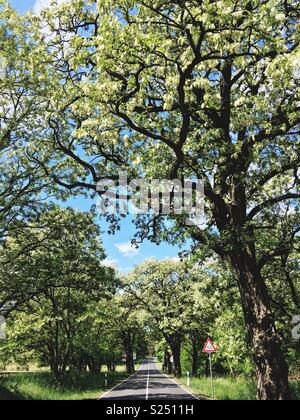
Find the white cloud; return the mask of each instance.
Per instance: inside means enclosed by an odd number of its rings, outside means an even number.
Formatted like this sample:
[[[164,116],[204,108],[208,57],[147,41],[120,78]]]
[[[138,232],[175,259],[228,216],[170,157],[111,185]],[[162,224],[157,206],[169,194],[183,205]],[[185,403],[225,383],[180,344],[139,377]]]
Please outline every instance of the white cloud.
[[[115,244],[115,246],[123,256],[130,258],[132,258],[137,255],[139,254],[139,249],[135,248],[130,241],[123,243]]]
[[[164,261],[169,261],[176,262],[180,262],[181,260],[179,256],[172,257],[166,256],[168,257],[165,257],[161,260]]]
[[[37,14],[38,14],[44,9],[50,6],[51,6],[52,0],[36,0],[36,1],[33,7],[33,12]],[[63,3],[71,1],[69,0],[56,0],[58,5],[62,4]]]
[[[102,260],[102,264],[104,267],[115,268],[113,269],[118,269],[118,266],[119,260],[115,259],[106,258],[103,262]]]

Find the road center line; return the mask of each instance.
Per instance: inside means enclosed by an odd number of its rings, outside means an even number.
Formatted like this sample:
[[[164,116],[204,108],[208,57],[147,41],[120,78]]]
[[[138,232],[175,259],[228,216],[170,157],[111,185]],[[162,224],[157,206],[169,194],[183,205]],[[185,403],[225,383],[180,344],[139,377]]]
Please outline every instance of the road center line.
[[[149,399],[149,392],[150,378],[150,374],[149,359],[148,362],[148,372],[147,379],[146,394],[146,401],[150,400]]]

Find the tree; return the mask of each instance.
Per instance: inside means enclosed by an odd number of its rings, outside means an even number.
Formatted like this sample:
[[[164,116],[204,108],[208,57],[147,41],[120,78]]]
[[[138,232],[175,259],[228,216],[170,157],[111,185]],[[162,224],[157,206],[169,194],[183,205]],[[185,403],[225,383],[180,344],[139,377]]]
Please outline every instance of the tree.
[[[299,191],[298,169],[299,163],[299,80],[297,66],[299,58],[299,4],[296,0],[284,1],[183,1],[161,0],[155,3],[148,1],[78,1],[43,13],[39,26],[49,28],[51,36],[44,32],[44,39],[35,46],[40,63],[45,63],[44,81],[50,88],[51,105],[48,109],[48,131],[35,136],[34,158],[39,161],[47,176],[69,191],[96,190],[95,183],[103,178],[115,179],[118,169],[127,169],[130,177],[169,178],[203,178],[205,183],[207,227],[203,229],[185,225],[185,217],[173,216],[173,229],[160,218],[139,221],[139,240],[149,236],[155,242],[168,238],[172,241],[191,237],[198,245],[212,250],[231,265],[239,287],[243,311],[256,367],[259,399],[289,399],[288,370],[281,349],[280,338],[276,329],[263,267],[271,259],[270,250],[265,243],[258,254],[257,231],[265,226],[265,214],[276,205],[298,207]],[[36,20],[32,32],[38,30]]]
[[[137,349],[137,343],[140,338],[140,332],[143,328],[143,318],[140,313],[137,307],[135,302],[130,295],[121,293],[123,294],[116,297],[115,303],[117,308],[116,315],[114,318],[115,327],[117,328],[119,340],[121,341],[126,359],[126,367],[127,373],[131,374],[135,372],[135,366],[134,353]],[[146,356],[144,353],[140,356]]]
[[[115,365],[118,360],[125,359],[127,373],[131,374],[135,372],[135,366],[134,353],[137,354],[138,359],[142,359],[146,357],[148,353],[147,338],[147,332],[144,323],[145,318],[143,313],[138,308],[136,302],[131,295],[127,293],[125,284],[120,279],[117,285],[116,292],[109,300],[93,305],[91,311],[93,314],[94,326],[105,324],[106,328],[106,333],[102,334],[106,337],[105,341],[109,343],[108,348],[108,352],[106,352],[106,359],[109,365]],[[115,356],[117,350],[118,357]]]
[[[150,260],[136,267],[128,278],[130,285],[130,291],[139,303],[141,309],[147,312],[149,317],[157,324],[158,329],[164,337],[170,347],[174,361],[174,369],[176,376],[182,376],[181,359],[181,352],[183,341],[190,328],[191,323],[194,321],[195,289],[195,284],[198,279],[197,276],[192,276],[184,266],[177,262],[169,261],[159,262],[155,260]]]
[[[7,6],[7,2],[0,1],[0,17],[1,21],[0,34],[0,160],[0,240],[5,235],[11,223],[19,217],[25,218],[39,207],[39,194],[46,183],[41,170],[37,163],[26,161],[28,142],[32,141],[30,137],[37,128],[37,124],[42,124],[45,100],[41,94],[37,99],[37,87],[41,93],[45,91],[45,86],[39,84],[41,73],[33,64],[34,59],[33,48],[33,39],[28,38],[28,30],[26,22],[11,7]]]
[[[114,290],[114,274],[112,270],[102,266],[101,262],[105,257],[99,238],[99,229],[93,222],[92,216],[68,209],[62,210],[53,205],[28,225],[23,226],[23,230],[12,231],[7,239],[1,253],[2,264],[0,277],[1,287],[1,297],[10,326],[8,343],[4,343],[4,348],[13,354],[12,349],[16,348],[18,353],[22,355],[27,354],[29,359],[38,360],[49,366],[56,380],[62,381],[68,368],[72,363],[76,341],[83,326],[88,309],[92,302],[96,302],[109,296]]]
[[[27,133],[29,128],[34,129],[34,125],[28,126],[30,119],[36,118],[41,119],[37,111],[39,104],[33,94],[36,90],[39,74],[35,74],[31,73],[34,68],[28,68],[28,64],[33,57],[31,54],[33,45],[33,40],[27,37],[28,31],[26,27],[26,23],[18,14],[15,10],[8,6],[6,2],[1,1],[0,6],[1,27],[0,36],[1,47],[0,54],[0,91],[1,95],[0,108],[0,152],[12,146],[19,147],[22,134],[28,139]]]
[[[123,356],[123,346],[119,339],[119,332],[114,325],[113,320],[121,310],[114,305],[115,294],[112,294],[105,297],[101,297],[101,300],[90,301],[86,311],[80,318],[81,322],[74,347],[74,351],[71,364],[74,369],[85,370],[88,368],[90,372],[99,373],[103,365],[107,365],[108,371],[113,371],[116,364],[121,364]]]

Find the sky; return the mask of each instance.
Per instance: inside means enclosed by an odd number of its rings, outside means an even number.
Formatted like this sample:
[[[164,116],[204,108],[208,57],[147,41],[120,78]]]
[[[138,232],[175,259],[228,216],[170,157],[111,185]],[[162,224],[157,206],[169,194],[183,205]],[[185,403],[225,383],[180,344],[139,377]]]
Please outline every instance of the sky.
[[[107,226],[105,222],[99,222],[103,232],[102,239],[107,256],[106,264],[113,266],[123,273],[128,273],[135,265],[139,264],[145,260],[151,258],[156,258],[160,260],[169,259],[174,259],[178,257],[179,248],[165,244],[156,245],[146,241],[137,249],[131,246],[131,240],[136,232],[131,218],[127,218],[121,225],[121,230],[114,236],[106,234]],[[37,14],[44,7],[50,4],[52,0],[10,0],[10,4],[21,13],[32,10]],[[87,199],[79,198],[75,198],[68,201],[67,205],[79,210],[88,211],[95,202]],[[66,0],[58,0],[58,2],[62,2]]]

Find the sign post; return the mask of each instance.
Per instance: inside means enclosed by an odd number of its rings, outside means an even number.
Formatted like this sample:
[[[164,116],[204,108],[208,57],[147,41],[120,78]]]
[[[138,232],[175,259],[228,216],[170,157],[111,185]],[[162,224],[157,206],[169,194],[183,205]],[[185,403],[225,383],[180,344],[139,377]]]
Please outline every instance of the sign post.
[[[211,391],[212,397],[214,400],[215,396],[214,388],[213,377],[212,360],[212,358],[211,353],[209,353],[210,370],[211,380]]]
[[[205,353],[209,355],[210,372],[211,380],[211,391],[212,397],[214,400],[215,396],[213,379],[212,358],[212,354],[217,352],[217,348],[216,347],[210,338],[208,338],[206,342],[202,351],[202,353]]]
[[[187,386],[189,389],[190,385],[190,372],[187,372]]]

